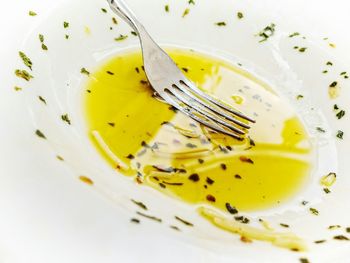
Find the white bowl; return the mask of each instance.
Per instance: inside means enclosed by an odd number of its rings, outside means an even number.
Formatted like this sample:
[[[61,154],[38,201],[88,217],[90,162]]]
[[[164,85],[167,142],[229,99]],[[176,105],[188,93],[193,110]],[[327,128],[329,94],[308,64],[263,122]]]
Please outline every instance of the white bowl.
[[[115,54],[132,47],[138,47],[138,39],[132,35],[125,41],[118,43],[112,40],[120,34],[129,34],[131,29],[118,18],[119,25],[110,30],[112,14],[105,1],[63,0],[52,2],[14,0],[3,3],[4,10],[0,19],[4,31],[0,36],[2,41],[0,74],[2,83],[0,101],[1,138],[0,157],[0,209],[1,213],[0,236],[0,262],[9,262],[234,262],[298,262],[299,258],[307,257],[311,262],[348,262],[350,242],[332,240],[333,235],[345,234],[344,227],[350,227],[350,214],[347,203],[350,193],[350,164],[348,160],[350,127],[347,114],[341,121],[336,118],[333,109],[335,103],[350,113],[350,80],[341,79],[340,72],[350,70],[349,36],[347,32],[350,19],[347,13],[350,5],[346,0],[326,1],[278,1],[274,0],[246,1],[212,1],[196,0],[194,6],[179,0],[130,0],[126,1],[160,44],[192,48],[221,57],[234,63],[242,63],[244,68],[270,83],[283,98],[294,106],[317,144],[318,157],[312,183],[303,193],[281,208],[252,214],[253,218],[263,217],[277,226],[281,222],[292,224],[292,230],[309,243],[309,252],[297,253],[256,241],[252,244],[241,243],[238,236],[216,228],[195,213],[194,208],[120,176],[101,158],[87,137],[82,100],[86,78],[79,72],[82,67],[92,70]],[[130,219],[137,209],[130,198],[144,201],[150,208],[149,213],[163,218],[163,224],[143,220],[140,225],[131,224]],[[16,78],[13,73],[16,68],[24,68],[17,54],[21,49],[33,60],[33,78],[29,83]],[[330,172],[337,172],[337,182],[328,196],[324,194],[318,182],[320,177]],[[260,43],[255,34],[272,22],[276,24],[276,35],[264,43]],[[196,223],[194,228],[182,227],[182,232],[176,232],[168,227],[176,222],[173,215],[178,215]],[[341,96],[333,101],[328,96],[328,86],[335,79],[341,84]],[[305,198],[321,212],[318,217],[310,214],[307,207],[297,205]],[[93,188],[82,184],[77,178],[82,175],[90,176],[94,182]],[[45,52],[41,49],[38,34],[43,34],[49,50]],[[59,117],[68,112],[73,125],[68,126]],[[297,31],[307,38],[288,38],[289,34]],[[344,130],[344,141],[334,137],[337,130]],[[322,74],[328,60],[333,62],[328,74]],[[297,45],[309,48],[302,54],[292,48]],[[303,102],[296,102],[294,98],[299,92],[305,95]],[[324,135],[314,131],[318,125],[328,130]],[[46,140],[34,135],[37,128],[45,134]],[[214,23],[226,20],[227,27],[216,27]],[[340,224],[343,228],[331,231],[327,226]],[[327,239],[326,244],[314,245],[313,240]],[[244,12],[244,19],[238,20],[235,14],[239,11]],[[182,12],[189,7],[191,12],[183,19]],[[34,10],[39,14],[33,17],[28,15],[28,10]],[[65,30],[62,21],[68,21],[71,25]],[[164,11],[165,3],[170,5],[170,13]],[[38,96],[45,97],[47,106],[39,100]],[[22,91],[14,91],[13,86],[21,86]],[[55,155],[63,156],[65,161],[59,161]],[[101,12],[101,8],[106,8],[108,13]],[[335,49],[328,43],[336,43]],[[71,37],[65,40],[65,34]]]

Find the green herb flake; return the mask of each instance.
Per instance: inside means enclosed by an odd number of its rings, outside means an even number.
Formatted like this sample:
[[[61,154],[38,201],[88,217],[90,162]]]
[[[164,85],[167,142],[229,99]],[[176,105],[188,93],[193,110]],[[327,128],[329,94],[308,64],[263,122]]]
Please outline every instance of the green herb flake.
[[[319,127],[316,127],[316,130],[321,133],[325,133],[326,132],[323,128]]]
[[[339,225],[331,225],[327,228],[330,230],[333,230],[341,228],[341,226]]]
[[[41,46],[42,50],[47,51],[48,49],[48,48],[43,42]]]
[[[135,224],[140,224],[140,220],[135,218],[131,218],[130,221],[131,222]]]
[[[323,190],[326,194],[330,194],[331,192],[329,188],[323,188]]]
[[[62,156],[58,155],[55,157],[60,161],[64,161],[64,158]]]
[[[143,203],[142,202],[131,199],[132,202],[139,207],[144,210],[148,210],[147,206]]]
[[[336,81],[332,82],[329,86],[330,87],[336,87],[338,83],[336,82],[338,81]]]
[[[195,5],[195,4],[194,0],[189,0],[188,3],[189,4],[191,4]]]
[[[307,49],[307,47],[301,47],[303,48],[299,48],[299,52],[304,53]]]
[[[137,32],[133,31],[130,32],[130,33],[135,36],[138,36]]]
[[[16,91],[21,91],[23,89],[21,87],[15,86],[14,89]]]
[[[82,68],[80,72],[82,73],[80,74],[86,74],[84,75],[90,76],[90,72],[85,68]]]
[[[170,224],[170,228],[177,231],[181,231],[177,226],[171,225]]]
[[[107,10],[105,8],[101,8],[101,10],[103,13],[107,13]]]
[[[328,73],[328,70],[325,70],[321,72],[324,74]]]
[[[342,139],[343,139],[344,133],[343,131],[339,130],[338,129],[336,136],[337,138]]]
[[[219,22],[215,23],[215,25],[220,26],[226,26],[226,22]]]
[[[27,81],[30,81],[30,79],[35,78],[33,76],[29,74],[26,70],[21,70],[17,69],[16,71],[15,69],[15,75],[18,77],[23,79]]]
[[[113,40],[118,41],[122,41],[128,38],[128,36],[126,35],[119,34],[121,35]]]
[[[333,237],[334,240],[349,241],[350,239],[347,237],[343,235],[338,235]]]
[[[280,227],[281,226],[285,228],[289,228],[290,226],[288,224],[280,223]]]
[[[238,214],[238,210],[233,206],[229,203],[226,203],[225,206],[227,210],[230,214]]]
[[[241,12],[237,12],[237,18],[239,19],[243,19],[244,17],[243,13]]]
[[[256,146],[256,144],[254,140],[249,136],[248,135],[249,145],[253,147],[254,146]],[[229,150],[232,150],[232,146],[231,149]]]
[[[188,148],[193,149],[198,147],[196,145],[191,143],[187,143],[186,146]]]
[[[346,230],[347,233],[350,233],[350,227],[347,227]]]
[[[317,209],[313,208],[309,208],[309,211],[314,215],[318,216],[319,215],[319,211]]]
[[[39,39],[42,44],[44,41],[44,35],[40,34],[39,35]]]
[[[333,63],[329,61],[326,63],[326,65],[331,66],[333,66]]]
[[[341,71],[340,76],[346,75],[348,73],[346,72],[342,72]]]
[[[297,95],[296,99],[299,100],[303,99],[304,97],[304,96],[300,94],[298,95]]]
[[[259,42],[259,43],[267,41],[268,39],[274,35],[275,31],[275,27],[276,27],[274,23],[271,23],[271,24],[267,26],[261,31],[256,35],[261,38]]]
[[[306,258],[301,258],[299,259],[300,263],[310,263],[310,261]]]
[[[343,118],[345,115],[345,111],[344,110],[340,110],[336,115],[336,116],[339,120]]]
[[[175,219],[187,226],[193,227],[194,225],[191,223],[177,216],[175,216]]]
[[[326,242],[326,240],[317,240],[313,242],[316,244],[321,244]]]
[[[237,216],[233,218],[238,222],[240,222],[244,224],[248,224],[250,221],[247,217],[241,216]]]
[[[188,8],[186,8],[183,13],[182,16],[182,18],[186,17],[190,12],[190,9]]]
[[[46,51],[48,50],[48,48],[44,43],[44,35],[40,34],[38,35],[40,36],[38,36],[41,43],[41,48]]]
[[[71,122],[69,118],[68,114],[63,114],[65,115],[61,115],[61,119],[68,124],[71,125]]]
[[[66,28],[70,27],[69,26],[69,22],[64,21],[63,23],[63,27]]]
[[[32,70],[32,65],[33,65],[31,60],[24,52],[20,51],[19,50],[19,55],[25,65],[31,70]]]
[[[164,8],[167,13],[168,11],[169,13],[170,9],[169,5],[165,5],[165,6]]]
[[[41,96],[38,96],[38,99],[46,105],[47,103],[45,99]]]
[[[147,215],[143,213],[139,212],[137,212],[137,214],[151,220],[161,223],[162,221],[163,220],[154,216]]]
[[[323,186],[330,187],[335,183],[337,177],[336,173],[332,172],[329,173],[329,174],[322,177],[320,181],[320,182]]]
[[[37,16],[37,13],[33,11],[30,11],[28,12],[29,16]]]
[[[296,36],[299,36],[301,34],[299,32],[295,32],[291,34],[290,33],[289,37],[292,38]]]
[[[46,137],[40,130],[36,130],[35,133],[39,138],[46,139]]]

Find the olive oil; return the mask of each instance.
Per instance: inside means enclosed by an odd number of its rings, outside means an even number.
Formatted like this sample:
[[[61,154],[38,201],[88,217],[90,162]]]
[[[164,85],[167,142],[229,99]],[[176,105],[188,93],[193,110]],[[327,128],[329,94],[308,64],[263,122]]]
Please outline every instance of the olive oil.
[[[121,54],[102,65],[96,72],[90,74],[86,97],[86,112],[89,136],[93,142],[107,160],[121,173],[134,177],[137,182],[146,184],[175,198],[197,205],[205,204],[226,211],[234,209],[241,211],[249,211],[265,209],[281,204],[299,192],[310,177],[311,169],[312,146],[305,128],[291,107],[266,85],[248,73],[224,61],[197,52],[178,49],[170,49],[169,53],[183,71],[197,86],[256,119],[257,123],[253,124],[248,137],[242,142],[221,134],[217,134],[193,121],[158,99],[147,81],[142,65],[141,53],[137,52]]]

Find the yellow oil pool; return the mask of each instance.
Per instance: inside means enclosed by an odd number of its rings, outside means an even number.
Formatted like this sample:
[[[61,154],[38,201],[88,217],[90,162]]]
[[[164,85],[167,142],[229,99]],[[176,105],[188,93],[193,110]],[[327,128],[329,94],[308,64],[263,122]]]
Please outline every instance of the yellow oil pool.
[[[298,192],[310,177],[312,148],[307,132],[293,110],[268,87],[249,74],[226,62],[197,52],[177,49],[173,49],[168,52],[182,70],[196,85],[256,119],[257,123],[253,125],[248,137],[243,143],[226,136],[214,133],[198,124],[155,98],[142,68],[141,54],[137,52],[120,54],[104,64],[95,72],[90,74],[86,96],[86,113],[90,138],[103,155],[119,173],[134,177],[138,183],[146,184],[166,194],[192,204],[205,204],[225,211],[230,210],[250,211],[269,208],[286,201]]]

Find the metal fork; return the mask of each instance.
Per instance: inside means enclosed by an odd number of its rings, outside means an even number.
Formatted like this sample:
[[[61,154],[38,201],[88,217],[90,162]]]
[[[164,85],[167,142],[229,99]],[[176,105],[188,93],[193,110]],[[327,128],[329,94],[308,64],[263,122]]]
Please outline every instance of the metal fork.
[[[144,27],[136,18],[132,12],[122,0],[108,0],[110,6],[113,11],[132,27],[139,37],[142,50],[144,67],[146,75],[151,85],[156,92],[163,100],[194,120],[213,130],[233,137],[239,140],[243,140],[245,135],[250,127],[249,122],[254,123],[255,121],[215,98],[207,94],[201,90],[188,79],[185,76],[172,59],[159,46],[148,33]]]

